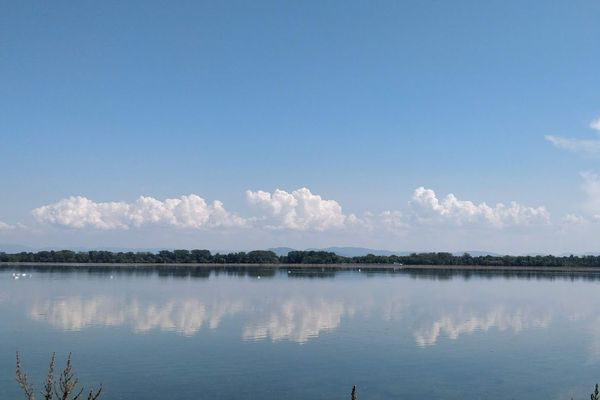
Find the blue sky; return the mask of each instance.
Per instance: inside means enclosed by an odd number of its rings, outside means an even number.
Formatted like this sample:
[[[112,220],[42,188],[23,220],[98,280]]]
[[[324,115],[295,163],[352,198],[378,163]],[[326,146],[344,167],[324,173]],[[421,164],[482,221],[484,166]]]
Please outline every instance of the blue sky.
[[[294,247],[351,244],[407,250],[456,250],[478,248],[504,252],[561,251],[600,251],[595,220],[600,211],[598,181],[593,174],[598,169],[597,131],[589,126],[600,117],[600,23],[600,5],[597,1],[377,2],[196,2],[61,2],[0,2],[0,179],[4,187],[0,199],[0,242],[39,246],[207,247],[233,249],[287,245]],[[223,202],[226,212],[244,219],[245,228],[214,222],[190,222],[167,206],[164,215],[134,219],[132,210],[117,215],[97,204],[116,202],[132,206],[141,195],[163,201],[190,195]],[[273,199],[252,203],[245,192],[282,190],[289,194],[302,187],[342,207],[333,221],[320,204],[316,213],[302,202],[313,198],[296,195],[287,213],[274,207]],[[486,203],[497,215],[461,203],[441,209],[414,201],[416,188],[432,189],[441,203],[449,193],[476,206]],[[542,221],[502,214],[495,206],[512,202],[533,209],[543,207],[547,212]],[[391,233],[379,216],[387,210],[399,214],[397,228]],[[67,202],[36,215],[32,210],[53,205],[77,195],[93,203]],[[344,217],[352,215],[358,220],[351,228]],[[64,215],[77,215],[84,223],[75,223]]]

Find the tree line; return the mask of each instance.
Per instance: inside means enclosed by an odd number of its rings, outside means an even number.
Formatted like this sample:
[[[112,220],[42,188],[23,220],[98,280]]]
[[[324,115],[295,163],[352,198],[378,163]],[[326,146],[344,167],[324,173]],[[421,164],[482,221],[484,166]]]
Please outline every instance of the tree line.
[[[439,265],[458,266],[530,266],[571,267],[600,267],[600,256],[558,256],[548,255],[526,256],[473,256],[469,254],[455,255],[446,252],[416,253],[401,256],[395,255],[385,256],[369,255],[356,257],[347,257],[324,251],[292,251],[282,257],[269,250],[258,250],[247,252],[235,252],[224,254],[195,249],[197,250],[163,250],[155,253],[150,252],[73,251],[67,250],[53,251],[23,252],[11,254],[0,252],[0,262],[41,263],[49,262],[56,263],[105,263],[180,264],[192,263],[205,264],[344,264],[348,263],[363,264]]]

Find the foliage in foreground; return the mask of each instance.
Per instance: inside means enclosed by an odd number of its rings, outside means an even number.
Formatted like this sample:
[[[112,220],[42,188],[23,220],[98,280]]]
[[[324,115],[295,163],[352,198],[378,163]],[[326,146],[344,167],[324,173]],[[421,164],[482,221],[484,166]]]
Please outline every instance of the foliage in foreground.
[[[596,383],[594,392],[590,395],[591,400],[600,400],[600,389],[598,383],[597,385]],[[354,385],[351,392],[351,400],[358,400],[358,397],[356,385]]]
[[[74,374],[72,368],[71,354],[69,353],[66,364],[57,381],[56,382],[54,377],[55,363],[56,356],[53,352],[47,374],[41,393],[43,400],[51,400],[55,399],[62,400],[80,400],[84,391],[84,387],[78,388],[79,380]],[[35,390],[32,384],[28,381],[28,377],[23,371],[19,354],[17,351],[16,358],[16,380],[23,391],[26,400],[35,400]],[[102,386],[96,390],[93,389],[88,392],[87,400],[98,400],[102,391]]]
[[[41,394],[44,400],[51,400],[55,399],[62,400],[84,400],[81,396],[84,392],[84,388],[78,388],[79,380],[73,373],[72,368],[71,353],[69,353],[65,367],[59,377],[58,383],[54,380],[55,358],[55,353],[53,353],[50,362],[47,376],[45,380]],[[26,400],[35,400],[35,391],[33,386],[28,381],[27,375],[23,372],[19,354],[17,351],[16,358],[16,380],[23,391]],[[102,392],[102,386],[96,390],[93,389],[88,392],[87,400],[97,400],[100,396]],[[600,400],[600,388],[596,383],[594,391],[590,396],[590,400]],[[353,385],[351,392],[351,400],[358,400],[357,386]]]

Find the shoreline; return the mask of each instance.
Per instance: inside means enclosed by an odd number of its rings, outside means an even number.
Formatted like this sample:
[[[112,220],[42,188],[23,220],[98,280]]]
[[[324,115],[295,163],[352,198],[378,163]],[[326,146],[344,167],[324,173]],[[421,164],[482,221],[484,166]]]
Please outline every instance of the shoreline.
[[[280,269],[291,268],[296,269],[300,268],[318,270],[356,270],[360,269],[369,270],[380,270],[413,272],[424,271],[459,271],[482,272],[528,272],[569,273],[600,273],[600,267],[573,267],[539,266],[494,266],[472,265],[413,265],[348,263],[336,264],[268,264],[246,263],[127,263],[78,263],[38,262],[0,262],[0,268],[7,267],[68,267],[80,269],[104,267],[113,269],[124,268],[182,269],[187,268],[255,268]]]

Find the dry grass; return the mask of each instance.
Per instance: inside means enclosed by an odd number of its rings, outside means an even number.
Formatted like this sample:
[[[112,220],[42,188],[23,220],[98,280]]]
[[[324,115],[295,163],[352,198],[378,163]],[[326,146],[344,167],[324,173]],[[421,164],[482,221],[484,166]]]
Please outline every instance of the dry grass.
[[[41,394],[44,400],[84,400],[80,397],[84,393],[84,388],[78,389],[79,379],[75,377],[72,368],[71,354],[69,353],[65,366],[59,377],[58,382],[54,380],[55,359],[57,358],[53,352],[50,362],[46,379]],[[19,353],[17,351],[16,358],[16,380],[23,391],[26,400],[35,400],[35,391],[33,386],[29,383],[27,375],[23,371]],[[102,386],[96,390],[90,390],[87,396],[87,400],[97,400],[102,392]],[[600,389],[597,383],[594,391],[590,396],[590,400],[600,400]],[[357,387],[354,385],[351,392],[351,400],[358,400]]]
[[[55,381],[54,375],[56,355],[53,353],[41,393],[43,400],[83,400],[82,395],[85,392],[83,387],[79,388],[79,379],[74,375],[72,365],[71,354],[69,354],[64,368],[59,376],[58,381]],[[17,351],[16,358],[16,380],[23,391],[26,400],[35,400],[35,391],[33,386],[28,380],[27,376],[23,371],[19,353]],[[102,392],[102,385],[98,390],[91,389],[87,395],[87,400],[97,400],[100,396]]]

